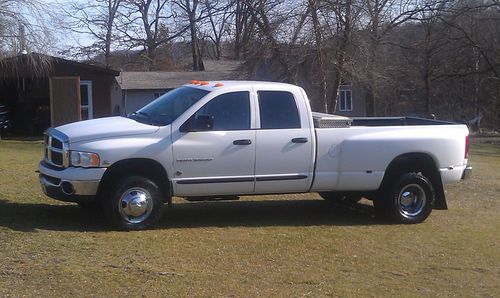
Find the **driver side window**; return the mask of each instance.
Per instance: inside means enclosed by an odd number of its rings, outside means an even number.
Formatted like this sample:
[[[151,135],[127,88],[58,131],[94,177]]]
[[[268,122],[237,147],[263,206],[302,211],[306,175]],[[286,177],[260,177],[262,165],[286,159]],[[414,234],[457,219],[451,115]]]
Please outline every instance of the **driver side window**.
[[[238,130],[246,130],[250,129],[250,101],[249,92],[245,91],[240,92],[232,92],[223,94],[216,97],[206,104],[193,115],[196,117],[204,115],[213,117],[213,131]]]

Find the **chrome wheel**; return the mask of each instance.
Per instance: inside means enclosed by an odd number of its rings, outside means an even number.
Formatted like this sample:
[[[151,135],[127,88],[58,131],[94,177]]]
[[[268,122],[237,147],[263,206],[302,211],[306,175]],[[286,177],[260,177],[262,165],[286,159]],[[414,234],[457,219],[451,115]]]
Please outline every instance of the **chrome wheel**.
[[[416,184],[409,184],[402,188],[398,196],[398,207],[402,215],[406,217],[414,217],[420,214],[424,208],[427,200],[425,190],[420,185]]]
[[[129,223],[136,224],[141,223],[147,219],[151,214],[153,210],[153,200],[151,195],[146,189],[139,187],[134,187],[126,190],[122,195],[118,203],[118,209],[121,216],[123,220]]]

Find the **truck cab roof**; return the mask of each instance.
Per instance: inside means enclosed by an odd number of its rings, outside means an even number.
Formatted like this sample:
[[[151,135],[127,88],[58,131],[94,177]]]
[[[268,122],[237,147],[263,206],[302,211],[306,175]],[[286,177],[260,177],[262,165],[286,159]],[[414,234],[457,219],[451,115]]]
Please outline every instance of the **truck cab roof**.
[[[252,87],[260,89],[271,88],[281,88],[289,90],[300,88],[298,86],[286,83],[276,82],[252,81],[225,80],[221,81],[198,81],[194,80],[189,83],[184,85],[185,86],[193,87],[209,91],[209,92],[229,87],[234,88],[245,88]]]

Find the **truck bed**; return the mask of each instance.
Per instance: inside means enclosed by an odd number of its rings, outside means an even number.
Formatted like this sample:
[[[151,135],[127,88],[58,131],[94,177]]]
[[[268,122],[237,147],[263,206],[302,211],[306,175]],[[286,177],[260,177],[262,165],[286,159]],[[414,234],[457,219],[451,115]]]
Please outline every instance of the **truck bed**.
[[[447,121],[430,119],[417,117],[407,117],[403,116],[393,117],[352,117],[352,118],[336,115],[313,112],[314,126],[316,128],[347,128],[353,126],[367,126],[371,127],[384,126],[405,126],[428,125],[452,125],[457,123]]]
[[[430,119],[417,117],[355,117],[350,119],[352,119],[351,126],[398,126],[431,125],[452,125],[457,123],[447,121]]]

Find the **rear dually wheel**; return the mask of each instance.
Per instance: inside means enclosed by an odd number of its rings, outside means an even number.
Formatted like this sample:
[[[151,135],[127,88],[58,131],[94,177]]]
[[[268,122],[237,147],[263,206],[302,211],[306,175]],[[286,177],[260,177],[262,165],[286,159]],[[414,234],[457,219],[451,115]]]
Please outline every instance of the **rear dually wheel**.
[[[405,173],[400,176],[393,185],[388,186],[383,193],[383,197],[374,200],[375,207],[378,213],[395,222],[399,223],[410,224],[423,222],[432,212],[435,196],[434,189],[432,184],[429,179],[420,173]]]

